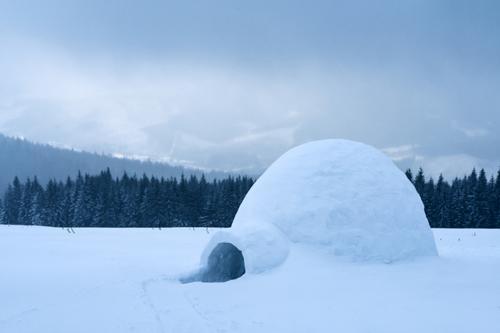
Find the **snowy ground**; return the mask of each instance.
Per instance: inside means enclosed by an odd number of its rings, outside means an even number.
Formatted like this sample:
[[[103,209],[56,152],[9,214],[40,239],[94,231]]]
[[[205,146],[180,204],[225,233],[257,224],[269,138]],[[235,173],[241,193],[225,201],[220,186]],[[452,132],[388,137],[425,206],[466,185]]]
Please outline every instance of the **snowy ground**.
[[[283,266],[260,276],[248,276],[223,284],[179,284],[176,277],[197,267],[201,251],[211,235],[204,230],[82,229],[73,234],[57,229],[34,227],[0,227],[0,332],[12,333],[29,332],[43,333],[112,332],[310,332],[416,332],[421,333],[500,332],[500,230],[434,230],[441,257],[387,265],[346,263],[335,259],[314,248],[293,245],[289,258]]]

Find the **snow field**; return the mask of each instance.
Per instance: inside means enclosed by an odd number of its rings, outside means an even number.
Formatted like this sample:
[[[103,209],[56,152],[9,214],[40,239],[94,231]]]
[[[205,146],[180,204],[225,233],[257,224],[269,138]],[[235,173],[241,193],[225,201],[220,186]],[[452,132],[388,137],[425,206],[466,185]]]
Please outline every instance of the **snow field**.
[[[0,276],[0,332],[16,333],[101,332],[252,332],[445,332],[500,332],[500,230],[433,230],[440,257],[418,259],[390,264],[358,263],[334,257],[323,248],[291,243],[288,259],[279,267],[258,275],[246,275],[237,280],[219,284],[192,283],[180,284],[176,278],[198,268],[201,254],[215,231],[184,229],[77,229],[75,235],[54,228],[0,226],[0,252],[2,257]]]

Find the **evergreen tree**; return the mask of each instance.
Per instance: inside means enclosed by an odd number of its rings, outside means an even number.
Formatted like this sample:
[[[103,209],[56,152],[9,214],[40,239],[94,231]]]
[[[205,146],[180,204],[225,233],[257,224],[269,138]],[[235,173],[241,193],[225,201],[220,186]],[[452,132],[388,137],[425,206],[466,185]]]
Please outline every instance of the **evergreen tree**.
[[[411,169],[407,169],[405,172],[405,174],[407,177],[409,181],[413,183],[413,174]]]
[[[425,185],[426,185],[424,173],[422,168],[419,168],[417,175],[416,175],[413,183],[417,191],[420,195],[422,198],[424,194]]]
[[[145,190],[141,206],[142,217],[144,226],[148,226],[161,228],[161,223],[163,219],[160,215],[160,208],[162,203],[160,201],[160,185],[158,180],[153,177],[148,185]]]
[[[441,228],[450,226],[449,215],[449,209],[448,205],[449,197],[449,185],[445,182],[442,174],[440,174],[436,186],[433,198],[433,205],[434,209],[433,214],[434,226]]]
[[[0,224],[4,224],[4,219],[5,215],[4,211],[3,202],[1,198],[0,200]]]
[[[496,180],[494,187],[493,193],[494,203],[493,201],[492,215],[494,216],[493,220],[491,224],[491,227],[500,228],[500,170],[498,170]]]
[[[422,196],[422,200],[424,204],[425,212],[431,226],[436,228],[436,209],[434,200],[435,196],[435,187],[433,178],[431,177],[427,183],[425,183],[423,192]]]
[[[455,178],[452,184],[451,189],[451,195],[449,205],[449,219],[450,223],[449,227],[453,227],[462,228],[464,219],[465,211],[464,206],[464,199],[465,195],[463,183],[459,178]]]
[[[73,213],[72,209],[73,205],[73,183],[69,177],[64,186],[60,186],[59,190],[60,192],[59,196],[60,196],[58,207],[59,207],[59,218],[61,222],[61,227],[69,229],[72,229],[73,225]]]
[[[42,219],[42,212],[41,205],[43,193],[37,192],[35,194],[32,202],[31,211],[30,215],[32,219],[32,223],[30,224],[34,225],[39,226],[43,224]]]
[[[16,175],[12,184],[8,188],[5,196],[4,203],[4,215],[5,223],[9,225],[15,225],[19,224],[19,217],[20,209],[22,201],[22,190],[21,183]]]
[[[478,218],[478,210],[476,204],[477,171],[473,169],[470,175],[464,179],[465,189],[465,195],[464,208],[465,212],[463,224],[463,227],[467,228],[471,228],[475,226]]]
[[[486,175],[484,169],[481,169],[478,177],[476,186],[474,190],[474,195],[476,216],[474,221],[473,226],[477,228],[483,228],[488,227],[489,212],[488,193],[488,187]]]
[[[32,220],[30,215],[31,213],[32,199],[31,184],[31,180],[28,178],[25,183],[26,184],[21,185],[21,203],[19,209],[19,224],[28,225],[32,224]]]

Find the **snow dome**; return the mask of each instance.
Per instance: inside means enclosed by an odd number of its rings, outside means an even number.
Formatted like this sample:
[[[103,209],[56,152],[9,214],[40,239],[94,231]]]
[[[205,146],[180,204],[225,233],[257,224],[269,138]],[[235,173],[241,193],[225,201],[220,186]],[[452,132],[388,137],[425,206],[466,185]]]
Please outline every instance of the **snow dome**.
[[[214,251],[222,243],[232,244],[242,255],[246,272],[251,273],[261,272],[281,264],[287,257],[290,243],[303,243],[321,247],[335,255],[355,261],[390,262],[422,256],[431,256],[437,253],[432,233],[425,215],[422,202],[414,187],[390,159],[381,152],[365,144],[344,140],[326,140],[308,143],[292,149],[279,158],[256,182],[244,199],[230,229],[217,233],[209,243],[202,255],[201,263],[206,271],[214,270],[210,262],[224,265],[224,260],[213,261]],[[225,255],[219,251],[217,255],[221,258],[236,256]]]

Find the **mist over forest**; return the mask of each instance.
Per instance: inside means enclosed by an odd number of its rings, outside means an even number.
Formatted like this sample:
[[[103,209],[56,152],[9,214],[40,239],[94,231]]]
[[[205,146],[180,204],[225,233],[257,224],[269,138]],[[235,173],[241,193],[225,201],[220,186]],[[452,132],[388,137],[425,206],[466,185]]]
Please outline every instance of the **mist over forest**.
[[[202,170],[156,162],[112,157],[114,156],[58,148],[45,144],[34,143],[28,140],[8,137],[0,134],[0,193],[4,193],[8,185],[16,176],[23,181],[28,178],[36,177],[41,184],[46,184],[50,179],[63,180],[68,177],[74,177],[80,172],[95,175],[109,168],[113,175],[120,175],[126,172],[130,175],[142,176],[143,175],[168,178],[193,175],[200,176],[204,174],[208,180],[229,175],[228,173],[222,172]]]

